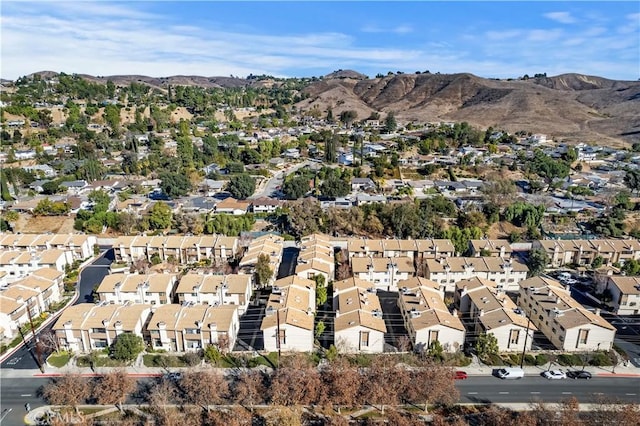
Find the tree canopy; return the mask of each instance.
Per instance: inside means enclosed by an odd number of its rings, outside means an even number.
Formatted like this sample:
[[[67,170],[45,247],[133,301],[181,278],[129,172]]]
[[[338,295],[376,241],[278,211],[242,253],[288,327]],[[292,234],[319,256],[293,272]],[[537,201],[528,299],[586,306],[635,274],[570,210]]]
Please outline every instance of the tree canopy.
[[[232,176],[226,186],[226,190],[230,192],[233,197],[237,199],[245,199],[252,195],[255,191],[256,185],[255,179],[246,173],[236,175]]]

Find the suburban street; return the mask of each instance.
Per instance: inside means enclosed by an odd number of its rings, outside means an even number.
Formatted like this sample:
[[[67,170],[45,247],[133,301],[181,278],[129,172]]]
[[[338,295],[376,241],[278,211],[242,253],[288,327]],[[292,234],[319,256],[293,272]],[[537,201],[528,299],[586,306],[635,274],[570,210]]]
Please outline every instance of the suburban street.
[[[46,404],[44,400],[37,396],[39,388],[49,382],[49,378],[7,378],[3,377],[1,381],[0,390],[0,411],[6,413],[6,417],[3,418],[0,424],[5,425],[24,425],[23,418],[25,414],[25,403],[29,403],[32,409]],[[8,413],[3,410],[12,409]]]
[[[314,163],[307,160],[301,163],[296,164],[292,166],[285,170],[277,172],[276,174],[267,180],[263,187],[261,191],[254,194],[251,198],[272,197],[274,192],[278,191],[278,187],[281,187],[286,176],[305,166],[309,166]]]

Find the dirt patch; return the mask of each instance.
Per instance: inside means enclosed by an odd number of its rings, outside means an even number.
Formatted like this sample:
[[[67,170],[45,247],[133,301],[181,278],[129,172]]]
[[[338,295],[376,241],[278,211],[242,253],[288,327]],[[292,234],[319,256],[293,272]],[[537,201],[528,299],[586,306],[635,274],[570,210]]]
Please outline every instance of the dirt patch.
[[[492,224],[487,233],[489,239],[505,239],[513,232],[519,232],[521,233],[526,232],[526,228],[520,228],[508,222],[503,221]]]
[[[36,217],[25,214],[20,214],[19,220],[13,224],[14,232],[31,233],[40,234],[50,232],[60,234],[66,234],[75,232],[73,227],[74,223],[74,216],[42,216]]]

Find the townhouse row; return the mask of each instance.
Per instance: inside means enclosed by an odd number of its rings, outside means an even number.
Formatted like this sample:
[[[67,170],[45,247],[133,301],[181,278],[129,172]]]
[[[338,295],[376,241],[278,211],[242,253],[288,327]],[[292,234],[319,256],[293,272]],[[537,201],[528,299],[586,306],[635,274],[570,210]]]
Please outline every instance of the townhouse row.
[[[49,268],[65,273],[66,267],[73,264],[75,259],[72,252],[64,249],[48,249],[41,251],[22,251],[12,250],[0,252],[0,287],[24,278],[36,271],[43,268]]]
[[[62,298],[64,273],[53,268],[42,268],[34,271],[28,276],[14,282],[0,291],[0,341],[9,340],[16,337],[21,326],[27,323],[32,319],[49,310],[50,306],[60,302]]]
[[[0,251],[15,251],[38,252],[54,249],[71,252],[74,260],[81,260],[86,259],[92,256],[94,252],[94,248],[97,243],[97,239],[94,235],[71,234],[12,234],[0,233]]]
[[[268,262],[271,273],[267,283],[262,283],[263,286],[268,286],[272,284],[276,277],[282,260],[284,245],[283,247],[284,239],[276,234],[266,234],[254,239],[250,242],[239,263],[240,271],[247,274],[253,274],[257,264],[261,255],[266,255],[268,258]]]
[[[630,260],[640,260],[640,241],[633,239],[595,239],[591,240],[538,240],[533,242],[533,248],[538,248],[544,250],[547,254],[549,258],[550,266],[555,268],[567,265],[591,265],[597,257],[602,257],[604,265],[611,265],[615,263],[622,264]]]

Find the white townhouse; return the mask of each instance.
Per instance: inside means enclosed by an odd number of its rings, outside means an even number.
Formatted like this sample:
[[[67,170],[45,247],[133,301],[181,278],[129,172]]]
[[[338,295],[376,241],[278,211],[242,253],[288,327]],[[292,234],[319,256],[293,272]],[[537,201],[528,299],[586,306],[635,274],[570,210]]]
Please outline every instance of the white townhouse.
[[[96,304],[84,303],[71,306],[63,311],[53,327],[56,338],[61,348],[75,352],[85,353],[110,347],[121,333],[131,333],[143,338],[145,324],[151,311],[151,305],[141,304],[114,305],[106,303]]]
[[[452,258],[430,259],[426,259],[426,266],[425,277],[431,280],[444,285],[447,292],[451,293],[455,291],[455,283],[464,280],[476,277],[494,281],[496,282],[498,286],[506,291],[517,291],[519,282],[526,279],[528,271],[527,266],[513,259],[502,259],[498,257],[450,257]]]
[[[594,313],[589,311],[571,297],[569,288],[563,287],[561,283],[550,278],[537,276],[521,282],[518,304],[536,326],[558,350],[581,352],[585,351],[610,350],[613,346],[616,329],[600,315],[599,309]]]
[[[374,284],[376,288],[388,291],[398,291],[398,283],[415,275],[415,269],[413,259],[408,257],[381,258],[375,257],[352,257],[351,263],[353,274],[357,278],[368,281]]]
[[[7,251],[13,250],[22,251],[42,251],[56,249],[72,252],[74,260],[82,260],[90,258],[94,252],[94,247],[97,243],[97,239],[95,235],[73,234],[8,234],[0,233],[0,251]]]
[[[99,285],[97,291],[100,301],[117,304],[121,304],[129,302],[134,303],[141,303],[153,305],[162,305],[172,303],[174,295],[174,289],[177,279],[177,274],[166,274],[160,273],[142,274],[117,273],[105,276]]]
[[[10,283],[27,276],[39,269],[46,268],[54,269],[61,272],[65,272],[65,266],[73,264],[74,261],[72,252],[59,249],[51,249],[43,251],[7,251],[0,253],[0,271],[7,273],[7,282]]]
[[[290,276],[285,278],[275,281],[266,307],[265,314],[261,324],[261,329],[263,333],[264,349],[268,351],[278,351],[309,352],[313,350],[314,340],[314,317],[316,304],[315,299],[315,281],[294,276]]]
[[[398,302],[405,326],[408,331],[414,349],[421,352],[429,349],[432,344],[437,341],[446,352],[455,352],[463,347],[465,336],[465,329],[459,318],[450,312],[443,300],[444,294],[439,284],[421,277],[415,277],[400,283],[401,287]]]
[[[622,276],[609,276],[606,284],[605,289],[610,291],[611,296],[611,300],[608,304],[613,307],[613,312],[617,315],[636,315],[640,313],[640,277]]]
[[[382,353],[384,349],[384,338],[387,331],[380,302],[372,283],[354,277],[340,281],[334,283],[334,297],[333,295],[335,313],[334,330],[334,340],[335,346],[341,353]]]
[[[176,289],[176,296],[179,303],[190,303],[210,305],[214,306],[221,305],[236,305],[241,316],[247,309],[252,293],[252,279],[250,275],[238,274],[230,274],[226,275],[216,274],[204,274],[188,273],[181,277]]]
[[[211,345],[217,346],[222,351],[232,350],[236,342],[240,326],[237,305],[223,305],[215,306],[184,303],[163,305],[155,308],[148,323],[147,328],[151,347],[156,350],[164,350],[172,352],[183,352],[196,351]]]
[[[460,314],[467,319],[474,337],[483,334],[492,334],[497,340],[499,352],[520,352],[531,349],[534,332],[538,330],[526,317],[521,309],[516,306],[503,290],[499,290],[496,284],[489,281],[474,278],[456,283],[455,302],[459,309]]]

